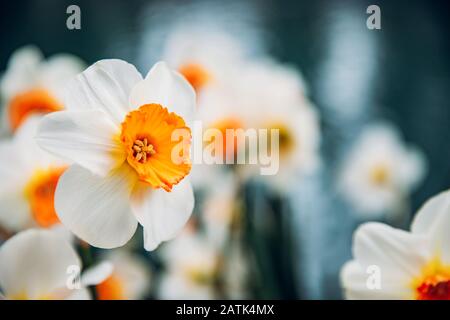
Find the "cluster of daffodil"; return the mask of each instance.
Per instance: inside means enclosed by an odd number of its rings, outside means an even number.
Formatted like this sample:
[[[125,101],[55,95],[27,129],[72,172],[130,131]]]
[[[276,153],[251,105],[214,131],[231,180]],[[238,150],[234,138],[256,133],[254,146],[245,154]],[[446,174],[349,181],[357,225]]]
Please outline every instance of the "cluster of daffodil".
[[[235,40],[222,34],[214,36],[215,42],[205,41],[205,37],[174,33],[168,37],[161,59],[144,76],[129,62],[116,59],[101,60],[87,67],[78,58],[68,55],[59,55],[44,59],[37,48],[25,47],[13,54],[0,83],[3,110],[0,147],[0,231],[4,242],[0,248],[0,286],[2,295],[8,299],[137,299],[145,297],[195,299],[252,297],[247,281],[253,271],[251,248],[243,245],[245,206],[242,194],[245,185],[250,182],[264,185],[277,194],[282,194],[305,176],[313,176],[321,170],[319,119],[317,109],[309,100],[303,79],[296,69],[267,57],[250,58]],[[445,193],[429,201],[418,214],[410,233],[374,223],[362,226],[356,233],[354,247],[355,260],[345,266],[342,273],[343,285],[349,298],[450,298],[450,239],[445,232],[450,223],[450,196]],[[340,192],[360,212],[370,218],[383,213],[393,214],[406,210],[409,195],[424,175],[425,162],[419,151],[404,145],[395,129],[389,125],[377,124],[366,128],[344,162],[337,184]],[[193,164],[191,160],[192,124],[198,119],[204,127],[224,132],[228,129],[279,129],[279,170],[276,175],[262,176],[252,165],[225,165]],[[378,264],[382,273],[379,291],[367,289],[365,267]],[[179,161],[173,161],[173,151],[178,142],[173,140],[173,132],[183,130],[189,134],[188,145],[178,153]],[[222,148],[221,159],[236,158],[237,149],[246,147],[235,143],[235,148]],[[70,270],[77,271],[73,279]]]

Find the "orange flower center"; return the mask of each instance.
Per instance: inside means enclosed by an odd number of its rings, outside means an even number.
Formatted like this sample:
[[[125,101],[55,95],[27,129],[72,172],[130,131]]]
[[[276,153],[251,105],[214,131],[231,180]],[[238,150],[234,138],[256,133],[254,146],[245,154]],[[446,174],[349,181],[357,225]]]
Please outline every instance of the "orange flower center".
[[[122,128],[120,139],[126,151],[128,164],[135,170],[138,175],[140,180],[149,184],[154,188],[164,188],[167,192],[171,190],[173,185],[179,183],[191,170],[190,156],[191,132],[182,118],[174,113],[169,113],[167,109],[158,104],[148,104],[142,106],[138,109],[130,112],[122,124]],[[175,130],[180,130],[179,132],[184,133],[184,137],[174,138],[172,136]]]
[[[450,266],[443,266],[439,259],[434,259],[430,264],[425,267],[423,271],[423,275],[420,277],[413,283],[415,288],[416,294],[416,298],[419,300],[450,300]]]
[[[31,209],[32,215],[37,224],[45,228],[49,227],[60,222],[54,208],[54,196],[58,180],[66,168],[53,168],[45,170],[38,170],[33,176],[27,185],[25,191]]]
[[[417,289],[419,297],[417,298],[420,300],[450,300],[450,280],[439,281],[425,282]]]
[[[34,89],[21,93],[12,98],[9,104],[8,112],[10,125],[13,130],[17,129],[29,115],[34,114],[43,114],[55,111],[61,110],[62,106],[57,100],[44,89]]]
[[[237,155],[238,149],[240,146],[238,145],[239,141],[238,135],[233,134],[233,141],[229,141],[229,138],[227,138],[227,130],[233,130],[233,132],[238,129],[243,129],[243,124],[239,119],[231,118],[226,118],[228,119],[223,119],[215,123],[212,127],[213,128],[217,129],[221,132],[223,145],[222,148],[223,154],[218,156],[223,156],[224,159],[229,158],[233,158]],[[233,148],[226,147],[233,142]],[[230,148],[230,150],[227,149]]]
[[[370,178],[372,182],[376,185],[381,186],[387,184],[389,180],[390,176],[388,168],[384,165],[380,165],[373,167],[370,173]]]
[[[104,281],[96,286],[97,298],[100,300],[122,300],[126,299],[123,281],[118,277],[113,274]]]
[[[179,69],[179,71],[186,79],[192,86],[197,93],[211,80],[211,76],[207,70],[199,64],[193,63],[183,64]]]
[[[272,135],[271,134],[271,130],[277,129],[279,134],[278,139],[279,152],[284,155],[289,153],[293,149],[295,144],[295,140],[293,135],[289,127],[281,122],[277,122],[267,126],[266,129],[268,129],[268,137],[267,146],[269,151],[271,151],[272,142],[271,139]]]

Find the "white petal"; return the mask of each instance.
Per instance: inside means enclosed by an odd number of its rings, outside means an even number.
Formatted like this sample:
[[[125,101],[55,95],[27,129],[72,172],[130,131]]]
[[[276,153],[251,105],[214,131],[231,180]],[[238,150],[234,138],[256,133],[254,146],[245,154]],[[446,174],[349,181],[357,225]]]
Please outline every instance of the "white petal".
[[[445,191],[427,201],[424,206],[420,209],[413,222],[412,227],[412,232],[419,234],[424,234],[429,236],[431,240],[434,252],[436,254],[440,255],[443,263],[450,264],[450,234],[448,231],[450,227],[450,191]]]
[[[32,174],[37,169],[44,169],[50,167],[60,167],[65,166],[68,164],[59,158],[42,149],[36,142],[35,138],[43,116],[34,115],[29,117],[25,121],[16,132],[14,138],[15,151],[21,162],[28,170],[32,170]]]
[[[23,165],[14,144],[10,141],[1,141],[0,146],[0,224],[7,229],[11,231],[17,231],[25,227],[30,221],[30,212],[28,203],[24,195],[24,189],[29,177],[30,173],[27,167]]]
[[[133,89],[130,96],[130,108],[135,109],[145,104],[156,103],[166,107],[170,112],[174,112],[188,122],[192,120],[195,109],[196,100],[194,91],[190,84],[178,73],[169,69],[169,68],[164,62],[158,62],[151,69],[144,80],[138,83]]]
[[[91,300],[92,298],[90,291],[86,288],[79,288],[81,289],[77,289],[71,290],[69,295],[65,297],[65,300]]]
[[[410,279],[420,273],[421,268],[426,264],[429,258],[429,244],[426,237],[416,235],[379,223],[365,223],[355,232],[353,250],[355,259],[360,263],[363,268],[373,265],[378,266],[384,275],[383,280],[393,278],[397,281],[407,281],[404,279]]]
[[[78,75],[67,85],[64,99],[65,107],[69,110],[73,111],[95,109],[102,109],[118,124],[122,123],[129,110],[129,106],[128,102],[130,93],[135,84],[142,80],[142,77],[133,65],[121,60],[113,59],[108,60],[102,60],[97,62]]]
[[[96,285],[102,282],[108,278],[112,273],[114,269],[114,267],[112,263],[108,261],[105,261],[91,267],[82,274],[81,283],[86,286],[95,285]]]
[[[439,194],[433,197],[426,202],[419,210],[414,219],[412,223],[411,228],[412,233],[419,234],[425,234],[431,231],[439,216],[446,213],[446,212],[450,212],[450,191],[446,191]]]
[[[450,210],[447,209],[447,211],[439,217],[439,219],[431,233],[432,236],[431,239],[432,242],[436,251],[441,254],[441,258],[444,265],[450,265],[450,231],[449,233],[450,225]]]
[[[124,245],[133,235],[137,226],[137,220],[131,212],[129,201],[131,189],[134,183],[128,168],[124,166],[107,177],[101,177],[93,174],[77,165],[73,165],[61,176],[55,194],[55,209],[62,223],[81,239],[96,247],[103,248],[112,248]]]
[[[38,130],[36,140],[42,148],[60,157],[74,162],[98,175],[104,176],[123,162],[125,158],[125,154],[122,147],[116,137],[119,131],[117,127],[103,111],[99,110],[91,110],[87,111],[64,111],[51,113],[44,117]]]
[[[161,189],[152,189],[149,187],[143,187],[141,183],[133,193],[132,198],[132,209],[136,216],[139,222],[144,228],[144,248],[149,251],[156,249],[161,242],[169,240],[175,237],[181,230],[188,220],[193,210],[194,204],[194,199],[192,187],[189,181],[185,177],[179,184],[174,186],[171,192],[167,192]]]
[[[59,101],[63,101],[63,89],[68,81],[75,77],[79,73],[83,71],[86,67],[83,61],[74,55],[66,54],[58,54],[51,57],[41,64],[39,70],[39,79],[40,85],[50,91]]]
[[[409,148],[404,151],[403,159],[398,169],[399,180],[400,179],[399,183],[403,185],[406,190],[413,190],[416,186],[423,178],[427,170],[427,163],[424,154],[417,149],[413,148]]]
[[[22,91],[26,90],[35,85],[37,79],[38,67],[43,57],[39,49],[33,46],[27,46],[22,48],[21,48],[14,52],[9,61],[7,70],[1,79],[0,86],[2,97],[8,99]]]
[[[30,208],[26,198],[24,197],[24,193],[22,189],[13,189],[9,191],[4,191],[0,192],[0,225],[4,227],[10,231],[18,231],[26,228],[26,227],[31,225],[31,221]]]
[[[150,286],[151,277],[150,270],[150,266],[147,261],[140,256],[129,252],[128,251],[120,249],[116,251],[112,251],[107,255],[107,259],[113,263],[114,267],[114,274],[123,284],[125,298],[131,300],[142,299],[147,292]]]
[[[69,266],[76,266],[80,267],[80,261],[75,251],[67,242],[63,241],[51,231],[30,229],[16,235],[6,242],[0,249],[0,284],[3,289],[6,296],[9,297],[19,296],[25,294],[27,298],[32,299],[41,298],[47,296],[57,289],[65,286],[67,281],[68,275],[67,270]]]
[[[9,140],[0,141],[0,192],[5,191],[10,191],[16,187],[24,184],[27,180],[27,176],[30,172],[26,167],[21,160],[22,160],[18,154],[16,146],[14,142]]]
[[[368,281],[371,273],[366,272],[357,261],[350,261],[342,267],[340,276],[346,299],[353,300],[392,300],[407,299],[412,297],[409,288],[405,287],[403,283],[392,281],[382,283],[379,288],[368,287]],[[380,275],[383,280],[384,275],[381,271]]]

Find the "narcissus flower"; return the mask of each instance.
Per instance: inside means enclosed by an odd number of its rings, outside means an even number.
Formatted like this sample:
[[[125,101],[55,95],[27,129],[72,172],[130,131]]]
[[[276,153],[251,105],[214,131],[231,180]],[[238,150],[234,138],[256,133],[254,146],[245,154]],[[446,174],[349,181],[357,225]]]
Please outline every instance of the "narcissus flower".
[[[64,103],[67,110],[50,114],[43,119],[36,139],[43,148],[75,163],[62,176],[56,190],[55,203],[56,211],[62,223],[83,240],[96,247],[112,248],[124,245],[133,235],[139,222],[144,228],[144,245],[147,250],[154,250],[161,242],[173,238],[188,219],[193,209],[194,200],[191,185],[186,178],[191,168],[189,149],[191,132],[188,126],[195,108],[195,92],[185,79],[162,63],[157,63],[144,79],[132,65],[120,60],[102,60],[91,66],[67,85]],[[185,135],[180,139],[171,136],[177,132]]]
[[[413,221],[410,232],[392,228],[380,223],[368,223],[361,226],[355,233],[353,247],[354,260],[346,264],[343,268],[341,278],[347,299],[408,299],[431,300],[450,300],[450,235],[448,231],[450,226],[450,192],[447,191],[436,196],[427,202],[420,210]]]
[[[113,269],[110,276],[96,286],[97,298],[101,300],[131,300],[142,299],[149,289],[151,279],[148,265],[144,259],[137,255],[133,254],[121,249],[117,251],[111,251],[105,256],[105,260],[112,264]]]
[[[24,121],[29,115],[38,114],[43,114],[55,111],[61,110],[63,107],[62,99],[64,86],[66,82],[84,69],[84,63],[76,57],[68,54],[59,54],[44,60],[41,52],[36,48],[32,46],[27,46],[16,51],[12,56],[8,64],[8,68],[1,78],[0,85],[0,91],[4,108],[4,123],[9,130],[16,130]]]
[[[194,27],[187,27],[184,25],[180,28],[176,28],[170,32],[165,44],[163,55],[164,59],[171,67],[175,68],[186,78],[196,91],[198,95],[202,95],[203,91],[212,85],[218,85],[229,76],[230,70],[237,67],[236,66],[244,56],[244,49],[239,42],[228,34],[216,31],[211,31],[205,32],[204,28]]]
[[[38,147],[34,139],[41,116],[34,115],[28,118],[11,139],[0,141],[0,224],[5,228],[11,231],[17,231],[31,227],[59,227],[60,223],[54,208],[54,196],[57,183],[68,164]]]
[[[199,109],[196,116],[204,122],[205,127],[217,129],[223,134],[223,155],[217,154],[226,159],[234,159],[239,150],[246,150],[249,157],[253,153],[248,150],[249,146],[259,142],[266,147],[265,153],[260,147],[255,153],[258,159],[253,159],[258,165],[246,165],[238,167],[244,176],[260,176],[261,159],[271,157],[274,163],[276,158],[279,163],[270,175],[265,176],[264,182],[277,189],[285,188],[295,181],[295,177],[313,174],[320,164],[319,148],[320,144],[320,135],[319,118],[315,108],[308,99],[301,75],[296,69],[270,60],[259,60],[243,65],[238,69],[228,79],[204,92],[199,100]],[[226,134],[227,129],[257,131],[258,138],[249,135],[247,146],[241,140],[235,139],[233,148],[225,148],[231,141],[227,141]],[[272,142],[270,138],[273,130],[278,130],[278,150],[271,150]],[[267,131],[267,136],[259,135],[261,131]],[[264,141],[264,137],[269,138]]]
[[[366,128],[345,160],[339,180],[339,189],[344,196],[356,209],[358,213],[371,216],[382,214],[394,214],[403,209],[409,195],[423,178],[425,171],[425,159],[421,152],[415,148],[404,145],[396,129],[386,124],[377,124]]]
[[[31,229],[17,234],[4,243],[0,248],[0,282],[1,294],[7,299],[31,300],[44,299],[49,300],[72,299],[90,299],[90,294],[86,286],[100,282],[109,275],[109,271],[104,268],[92,269],[86,279],[82,276],[80,280],[81,262],[76,252],[66,240],[52,230],[43,230]]]

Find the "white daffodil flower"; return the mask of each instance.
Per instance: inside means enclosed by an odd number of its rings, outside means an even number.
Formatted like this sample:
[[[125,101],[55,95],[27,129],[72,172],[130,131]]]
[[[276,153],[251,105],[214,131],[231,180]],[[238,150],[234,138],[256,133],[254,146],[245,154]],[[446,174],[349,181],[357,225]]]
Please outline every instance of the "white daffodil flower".
[[[412,224],[410,232],[396,229],[380,223],[367,223],[363,225],[355,232],[353,246],[354,260],[344,266],[341,273],[341,278],[346,297],[350,299],[409,299],[432,300],[450,300],[450,235],[448,231],[450,226],[450,192],[446,191],[432,198],[419,210]]]
[[[165,63],[159,62],[152,68],[144,79],[134,66],[122,60],[102,60],[92,65],[68,84],[64,101],[66,110],[47,115],[42,121],[37,137],[40,146],[50,152],[75,163],[62,176],[56,189],[55,208],[61,222],[80,238],[94,246],[102,248],[112,248],[124,245],[134,235],[138,222],[144,227],[144,245],[147,250],[153,250],[163,241],[173,238],[184,225],[192,213],[194,202],[193,191],[186,177],[191,169],[189,150],[191,133],[188,126],[195,109],[195,92],[182,76],[168,68]],[[186,135],[180,140],[172,137],[173,132],[180,132]]]
[[[12,232],[32,227],[55,228],[62,227],[56,214],[54,206],[54,196],[57,183],[68,164],[41,149],[34,140],[41,116],[34,115],[28,118],[18,129],[13,137],[0,142],[0,225]]]
[[[135,254],[120,249],[108,252],[104,258],[111,264],[113,268],[110,276],[96,286],[97,299],[102,300],[135,300],[144,298],[144,295],[148,292],[150,285],[151,277],[148,264],[143,258]]]
[[[283,192],[300,177],[308,176],[316,172],[320,165],[320,130],[318,113],[307,97],[307,91],[301,74],[293,67],[280,64],[270,60],[266,60],[249,65],[242,78],[242,94],[248,109],[252,110],[252,127],[269,130],[268,135],[274,129],[278,130],[278,155],[274,156],[275,150],[271,150],[271,141],[266,145],[273,162],[278,158],[278,169],[274,175],[261,176],[265,182],[275,189]]]
[[[421,152],[414,148],[405,146],[400,139],[398,132],[388,124],[379,124],[367,127],[363,132],[355,145],[346,158],[339,179],[339,189],[343,196],[356,208],[357,213],[372,217],[385,213],[394,214],[399,210],[403,210],[408,196],[423,178],[425,171],[425,159]]]
[[[30,114],[43,114],[63,109],[63,89],[66,82],[84,69],[85,65],[80,59],[72,55],[66,54],[62,54],[54,55],[45,61],[39,49],[33,46],[26,46],[14,52],[9,61],[6,72],[2,76],[0,82],[0,94],[2,99],[3,109],[3,122],[5,127],[10,131],[15,131],[24,121]]]
[[[57,300],[66,299],[82,300],[91,298],[90,294],[86,287],[102,281],[109,276],[109,270],[104,268],[91,269],[89,278],[80,277],[81,262],[76,252],[68,242],[57,233],[51,230],[35,229],[30,229],[18,233],[3,244],[0,248],[0,286],[2,294],[6,299],[34,300],[43,299]]]
[[[228,34],[219,32],[207,32],[202,28],[187,28],[183,26],[182,28],[176,28],[171,32],[167,38],[162,55],[164,60],[172,67],[176,69],[186,78],[200,96],[206,88],[219,84],[229,76],[231,70],[235,68],[239,61],[241,61],[244,55],[244,51],[239,42]]]
[[[220,85],[215,86],[204,93],[199,100],[197,118],[202,120],[205,128],[211,128],[218,129],[224,137],[223,142],[224,155],[217,154],[226,159],[234,159],[238,151],[246,148],[242,140],[235,139],[233,148],[227,149],[226,131],[230,129],[235,130],[256,130],[256,140],[252,135],[248,135],[249,145],[253,145],[259,139],[268,138],[265,143],[267,152],[263,152],[259,147],[256,155],[257,159],[251,160],[258,165],[251,165],[240,166],[240,173],[247,177],[260,175],[260,168],[268,165],[262,163],[262,156],[270,157],[273,162],[278,161],[276,167],[270,175],[266,175],[263,180],[276,189],[283,189],[293,180],[297,172],[303,175],[310,175],[319,167],[320,163],[319,149],[320,145],[320,132],[318,115],[306,96],[306,92],[301,75],[294,69],[269,60],[264,60],[246,64],[237,69],[235,75]],[[271,150],[271,136],[274,130],[278,130],[278,150]],[[263,130],[267,131],[267,136],[260,135]],[[253,154],[248,150],[249,157]]]
[[[168,264],[167,270],[161,280],[159,290],[159,297],[163,299],[212,299],[215,297],[214,284],[217,274],[219,259],[217,252],[210,244],[190,230],[186,230],[177,238],[173,241],[167,244],[163,251],[163,258]]]

